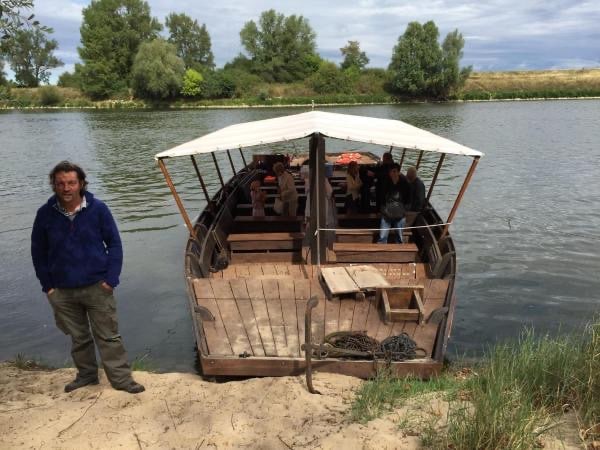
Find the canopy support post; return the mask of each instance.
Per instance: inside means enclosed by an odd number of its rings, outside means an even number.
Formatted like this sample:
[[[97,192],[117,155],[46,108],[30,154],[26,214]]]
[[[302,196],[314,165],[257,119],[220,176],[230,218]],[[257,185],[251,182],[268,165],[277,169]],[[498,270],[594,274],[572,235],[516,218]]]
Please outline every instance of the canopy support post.
[[[211,152],[212,157],[216,168],[217,172],[222,188],[224,188],[224,183],[222,175],[216,158],[215,153],[216,152]]]
[[[169,174],[165,165],[162,159],[159,159],[158,162],[160,168],[170,189],[173,196],[189,231],[191,237],[195,238],[194,229],[190,219],[177,192]]]
[[[399,170],[403,169],[402,168],[402,167],[406,152],[406,148],[403,149],[403,150],[399,164]]]
[[[241,147],[240,146],[239,151],[245,168],[246,166],[247,168],[247,163]]]
[[[311,239],[311,262],[320,266],[322,261],[326,259],[326,239],[323,238],[320,230],[326,223],[325,200],[326,202],[325,183],[325,142],[322,136],[318,133],[314,133],[309,142],[309,161],[311,202],[310,207],[310,231],[313,236],[316,230],[316,239]]]
[[[207,189],[196,162],[194,155],[190,155],[193,165],[200,183],[205,196],[205,197],[207,204],[211,202],[210,201],[209,195]]]
[[[445,158],[446,153],[442,153],[439,160],[437,167],[431,182],[427,196],[427,200],[428,202],[430,198],[435,184],[440,171]]]
[[[476,156],[474,158],[457,197],[449,215],[439,240],[440,241],[447,235],[448,231],[449,225],[453,220],[459,205],[470,181],[477,165],[480,157]]]
[[[227,152],[228,158],[234,175],[238,175],[237,174],[231,155],[229,148],[226,152]]]
[[[417,160],[415,167],[418,171],[424,152],[422,149]]]

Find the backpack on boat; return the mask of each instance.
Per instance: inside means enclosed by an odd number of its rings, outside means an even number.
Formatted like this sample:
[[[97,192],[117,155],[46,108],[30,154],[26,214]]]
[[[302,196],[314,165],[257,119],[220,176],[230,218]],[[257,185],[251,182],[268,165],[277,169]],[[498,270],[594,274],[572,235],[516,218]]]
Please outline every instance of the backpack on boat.
[[[399,220],[405,217],[406,210],[402,202],[401,194],[397,191],[393,191],[386,196],[386,200],[381,210],[382,215],[389,220]]]

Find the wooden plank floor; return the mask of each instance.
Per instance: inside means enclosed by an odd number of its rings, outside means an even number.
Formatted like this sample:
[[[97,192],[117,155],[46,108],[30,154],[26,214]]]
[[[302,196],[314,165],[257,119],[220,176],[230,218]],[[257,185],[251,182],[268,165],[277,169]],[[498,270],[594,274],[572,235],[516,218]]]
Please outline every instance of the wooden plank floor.
[[[197,304],[209,310],[216,320],[200,322],[210,356],[273,356],[291,358],[304,357],[300,349],[305,340],[304,318],[307,299],[316,294],[320,302],[313,311],[312,342],[321,342],[326,335],[333,332],[350,330],[363,331],[381,341],[389,336],[406,332],[431,356],[438,325],[429,324],[419,325],[415,322],[384,323],[373,298],[360,302],[353,299],[327,300],[318,278],[316,267],[290,264],[260,264],[246,265],[234,264],[221,272],[215,273],[213,278],[194,280],[194,288]],[[399,264],[374,264],[390,282],[419,283],[425,286],[424,305],[426,319],[433,310],[442,306],[448,285],[448,280],[430,279],[424,278],[425,270],[416,263]]]

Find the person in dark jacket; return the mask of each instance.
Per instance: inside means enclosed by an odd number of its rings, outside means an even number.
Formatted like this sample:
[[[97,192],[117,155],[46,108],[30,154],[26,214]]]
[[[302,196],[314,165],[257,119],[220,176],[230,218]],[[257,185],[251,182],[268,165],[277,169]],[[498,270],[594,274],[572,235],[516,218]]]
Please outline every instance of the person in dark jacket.
[[[392,164],[389,173],[389,180],[386,185],[386,189],[380,212],[381,212],[380,232],[378,243],[383,244],[387,244],[390,228],[397,228],[396,233],[396,239],[398,243],[402,243],[402,228],[406,226],[405,211],[405,200],[403,197],[404,184],[401,179],[400,174],[400,166],[397,164]]]
[[[421,179],[417,175],[417,169],[414,167],[410,167],[407,171],[406,178],[408,181],[410,187],[410,191],[409,200],[407,204],[408,210],[413,211],[421,212],[424,208],[426,204],[425,191],[425,186]]]
[[[87,185],[85,172],[79,166],[68,161],[63,161],[53,168],[49,176],[54,195],[37,212],[32,231],[31,253],[36,274],[54,312],[57,327],[72,338],[72,357],[78,372],[75,380],[64,386],[67,393],[87,385],[98,384],[98,369],[94,341],[98,348],[107,377],[113,387],[133,394],[143,392],[145,388],[133,380],[121,337],[118,331],[116,307],[113,291],[119,283],[123,257],[122,246],[117,227],[108,207],[85,189]]]
[[[375,184],[376,206],[377,210],[380,210],[384,202],[386,193],[387,185],[389,182],[389,174],[390,170],[394,164],[393,157],[390,151],[383,154],[381,162],[374,170]]]

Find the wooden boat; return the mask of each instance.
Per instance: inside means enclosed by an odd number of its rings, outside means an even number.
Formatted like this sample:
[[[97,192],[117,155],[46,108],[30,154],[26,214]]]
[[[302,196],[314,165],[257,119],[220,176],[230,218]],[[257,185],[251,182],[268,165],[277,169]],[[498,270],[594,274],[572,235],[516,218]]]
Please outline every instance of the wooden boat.
[[[305,113],[229,126],[155,155],[188,229],[189,237],[185,254],[185,275],[202,373],[208,376],[280,376],[302,374],[307,368],[368,378],[385,366],[397,376],[410,375],[427,378],[441,370],[455,310],[456,249],[448,230],[482,153],[399,121],[313,111]],[[409,240],[402,244],[375,244],[379,216],[375,210],[364,214],[346,214],[342,203],[337,204],[337,223],[334,228],[326,228],[325,193],[326,160],[334,163],[331,182],[337,201],[342,198],[345,167],[335,164],[336,155],[325,152],[325,139],[380,145],[387,151],[401,152],[400,165],[408,152],[415,152],[417,169],[426,151],[439,154],[427,193],[427,208],[407,216],[409,226],[402,231]],[[310,220],[304,225],[303,204],[304,188],[299,176],[301,157],[286,161],[301,193],[298,216],[288,217],[273,215],[271,208],[277,187],[266,182],[263,188],[268,192],[266,218],[251,217],[248,188],[252,181],[270,174],[272,162],[283,157],[267,154],[270,144],[307,139],[310,174]],[[349,334],[343,332],[357,332],[379,341],[405,332],[421,350],[417,358],[398,360],[374,350],[365,353],[339,352],[324,340]],[[472,158],[472,162],[447,219],[443,220],[429,202],[446,155]],[[190,158],[206,200],[206,206],[193,223],[166,168],[166,160],[177,157]],[[210,153],[222,187],[213,196],[209,193],[195,156]],[[233,174],[230,180],[224,180],[216,156],[220,151],[227,155]],[[359,161],[367,165],[377,164],[377,156],[361,151]],[[231,151],[241,163],[235,166]],[[246,160],[249,151],[254,152],[251,161]]]

